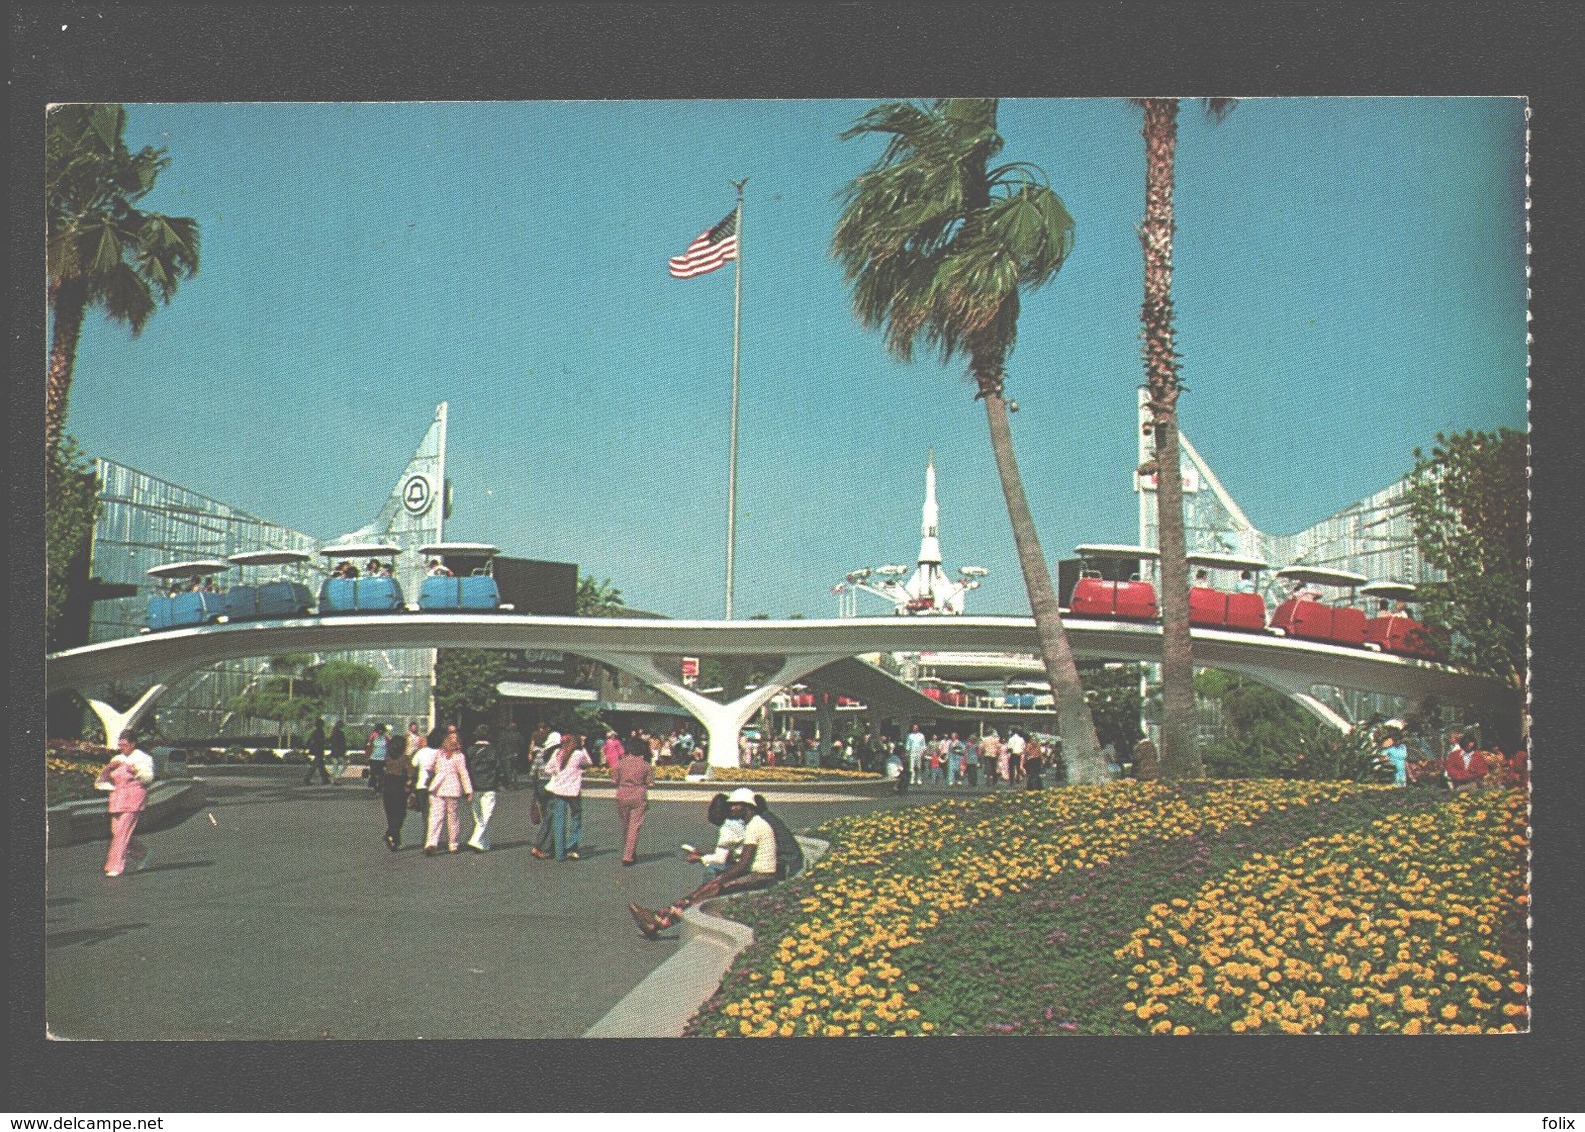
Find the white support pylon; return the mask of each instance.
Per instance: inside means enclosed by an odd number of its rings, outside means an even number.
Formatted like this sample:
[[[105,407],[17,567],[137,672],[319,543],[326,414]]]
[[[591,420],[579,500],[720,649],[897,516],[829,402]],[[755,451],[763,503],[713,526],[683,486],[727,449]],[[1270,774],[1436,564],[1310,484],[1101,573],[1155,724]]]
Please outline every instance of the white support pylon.
[[[169,685],[160,683],[151,686],[126,712],[119,712],[107,703],[93,698],[84,697],[105,730],[106,744],[113,747],[121,733],[135,730],[136,723],[148,712],[154,701],[168,689]]]
[[[819,669],[845,657],[835,654],[786,656],[777,672],[755,689],[728,703],[720,703],[684,686],[660,670],[653,658],[591,651],[582,655],[628,673],[666,695],[690,712],[705,727],[708,738],[708,760],[711,767],[739,767],[738,746],[742,728],[757,711],[788,686]]]

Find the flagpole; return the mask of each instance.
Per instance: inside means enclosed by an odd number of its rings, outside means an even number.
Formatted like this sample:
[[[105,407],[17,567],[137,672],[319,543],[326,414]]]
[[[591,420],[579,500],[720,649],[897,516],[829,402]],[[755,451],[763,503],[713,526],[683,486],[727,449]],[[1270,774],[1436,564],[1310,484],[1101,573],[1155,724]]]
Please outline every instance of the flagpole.
[[[733,261],[735,274],[731,403],[729,434],[729,459],[727,537],[725,591],[725,619],[731,621],[733,614],[737,454],[738,436],[740,313],[741,309],[741,271],[743,240],[743,190],[748,178],[732,182],[737,191],[736,222],[737,251]]]

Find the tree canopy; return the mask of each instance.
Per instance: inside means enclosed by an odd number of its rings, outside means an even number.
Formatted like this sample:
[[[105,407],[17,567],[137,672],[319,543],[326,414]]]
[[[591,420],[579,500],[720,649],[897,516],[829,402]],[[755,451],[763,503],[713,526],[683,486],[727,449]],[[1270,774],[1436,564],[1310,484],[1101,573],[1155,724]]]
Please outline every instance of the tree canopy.
[[[1439,434],[1430,453],[1414,450],[1416,462],[1406,498],[1419,551],[1426,564],[1445,575],[1445,580],[1420,583],[1417,593],[1424,622],[1447,630],[1450,660],[1503,679],[1515,694],[1515,711],[1525,683],[1527,632],[1528,452],[1524,434],[1502,428],[1495,433],[1469,431],[1451,436]]]
[[[98,514],[97,481],[89,465],[81,456],[69,437],[63,443],[45,454],[52,471],[46,476],[45,537],[46,583],[45,623],[47,636],[53,641],[56,627],[67,604],[73,561],[88,552],[92,528]]]
[[[576,615],[583,617],[619,617],[627,612],[621,591],[614,586],[610,578],[599,581],[588,575],[579,575],[575,598]]]
[[[343,721],[358,714],[366,696],[378,686],[380,678],[379,671],[371,666],[339,658],[333,658],[311,668],[307,674],[318,695],[322,696],[327,709]]]
[[[66,104],[51,108],[46,119],[45,167],[47,298],[55,316],[46,393],[46,448],[54,449],[62,437],[77,346],[86,309],[97,306],[113,321],[126,325],[134,335],[139,334],[160,304],[169,304],[180,284],[199,270],[199,225],[195,219],[139,210],[134,206],[152,191],[159,175],[170,163],[163,149],[148,146],[134,153],[125,144],[126,110],[118,104]]]
[[[435,705],[441,718],[462,724],[475,716],[489,715],[501,700],[496,686],[502,681],[505,665],[503,653],[495,650],[467,649],[440,649],[437,655],[435,670]]]

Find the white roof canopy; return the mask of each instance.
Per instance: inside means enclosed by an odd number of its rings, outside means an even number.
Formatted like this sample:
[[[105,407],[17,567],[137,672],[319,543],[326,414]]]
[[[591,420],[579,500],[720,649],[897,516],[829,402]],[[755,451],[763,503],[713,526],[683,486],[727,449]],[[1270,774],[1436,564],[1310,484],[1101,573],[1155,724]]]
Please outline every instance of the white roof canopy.
[[[1262,559],[1217,553],[1191,553],[1187,555],[1187,560],[1190,565],[1229,570],[1266,570],[1270,565]]]
[[[1326,585],[1351,588],[1359,586],[1369,581],[1366,576],[1346,571],[1310,566],[1293,565],[1282,568],[1275,572],[1278,577],[1288,579],[1307,584]]]
[[[1089,558],[1155,559],[1159,557],[1159,550],[1149,547],[1113,544],[1085,544],[1077,547],[1075,552],[1082,557]]]
[[[286,550],[256,550],[236,553],[228,556],[229,561],[238,566],[269,566],[306,563],[313,557],[306,552]]]
[[[445,542],[425,545],[419,548],[419,553],[426,557],[436,557],[450,555],[462,557],[490,557],[499,553],[499,548],[491,544],[464,542]]]
[[[1359,590],[1362,595],[1393,600],[1407,601],[1414,600],[1416,593],[1416,588],[1413,584],[1390,581],[1369,582]]]
[[[327,558],[353,559],[362,557],[389,558],[398,556],[402,553],[401,548],[389,544],[374,542],[365,543],[348,543],[324,547],[319,550],[319,554]]]
[[[180,562],[157,566],[147,571],[148,576],[161,579],[200,577],[220,573],[230,569],[230,562],[212,559]]]

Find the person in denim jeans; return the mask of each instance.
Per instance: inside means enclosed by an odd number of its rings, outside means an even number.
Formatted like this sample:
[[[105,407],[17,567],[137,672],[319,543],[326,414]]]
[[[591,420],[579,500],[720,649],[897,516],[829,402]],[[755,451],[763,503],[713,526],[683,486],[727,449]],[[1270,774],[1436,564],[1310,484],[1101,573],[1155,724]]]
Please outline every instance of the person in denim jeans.
[[[592,760],[582,745],[580,737],[570,733],[563,738],[560,750],[548,761],[547,768],[551,772],[546,787],[550,797],[550,819],[553,831],[554,855],[557,860],[578,860],[581,841],[581,790],[583,771],[592,766]]]

